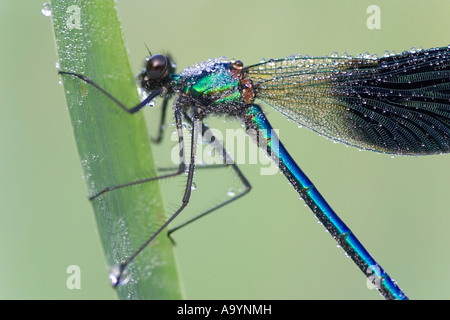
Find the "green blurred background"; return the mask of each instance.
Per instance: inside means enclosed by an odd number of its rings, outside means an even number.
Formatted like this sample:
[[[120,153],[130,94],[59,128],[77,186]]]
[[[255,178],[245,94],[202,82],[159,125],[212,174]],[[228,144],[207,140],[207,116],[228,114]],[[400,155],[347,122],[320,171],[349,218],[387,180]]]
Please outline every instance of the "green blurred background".
[[[0,299],[105,299],[114,298],[81,170],[63,94],[55,68],[56,57],[51,21],[40,13],[43,1],[29,0],[0,0],[0,251]],[[183,1],[119,0],[118,5],[134,73],[140,72],[147,44],[152,52],[171,52],[179,69],[211,57],[226,56],[252,64],[263,58],[280,58],[294,53],[322,55],[346,51],[351,54],[369,52],[381,55],[385,49],[399,51],[421,46],[425,48],[450,45],[450,1],[288,1],[217,1],[195,0]],[[377,292],[367,289],[365,278],[329,236],[281,175],[261,176],[258,165],[241,165],[242,169],[254,187],[249,196],[174,234],[177,260],[187,299],[379,299]],[[285,119],[269,107],[264,106],[274,127],[280,128],[280,136],[287,148],[334,208],[367,248],[412,299],[450,299],[450,232],[450,156],[408,157],[381,155],[333,143]],[[197,185],[186,217],[225,200],[230,185],[236,184],[232,170],[198,170]],[[168,213],[175,209],[183,192],[183,180],[161,182]],[[370,30],[366,27],[367,7],[374,4],[381,8],[381,30]],[[68,265],[78,265],[81,269],[81,290],[68,290],[66,284]],[[168,133],[165,145],[154,149],[159,166],[170,165],[170,152],[173,144]],[[159,109],[146,110],[150,131],[154,135]],[[209,122],[214,127],[239,129],[239,123],[219,120]]]

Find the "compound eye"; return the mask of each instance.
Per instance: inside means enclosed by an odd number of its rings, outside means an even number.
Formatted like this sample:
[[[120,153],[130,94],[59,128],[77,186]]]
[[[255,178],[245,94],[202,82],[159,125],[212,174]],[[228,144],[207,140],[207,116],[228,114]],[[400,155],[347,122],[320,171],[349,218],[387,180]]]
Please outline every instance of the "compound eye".
[[[240,69],[243,67],[243,62],[239,60],[237,60],[234,62],[236,66],[237,67]]]
[[[148,78],[153,80],[160,79],[164,74],[167,69],[168,65],[168,61],[166,57],[163,55],[157,54],[155,55],[154,55],[148,60],[146,69]]]

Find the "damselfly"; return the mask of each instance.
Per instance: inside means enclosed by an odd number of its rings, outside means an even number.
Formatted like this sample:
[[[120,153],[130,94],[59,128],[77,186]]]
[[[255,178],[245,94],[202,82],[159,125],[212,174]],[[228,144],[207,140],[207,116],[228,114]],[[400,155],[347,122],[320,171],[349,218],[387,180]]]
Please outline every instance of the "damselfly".
[[[225,58],[213,59],[197,64],[176,75],[171,57],[157,54],[149,57],[142,72],[138,77],[141,88],[149,94],[142,102],[130,109],[90,79],[82,75],[63,71],[59,73],[76,76],[100,90],[125,111],[131,114],[136,113],[156,97],[162,97],[166,107],[168,98],[176,96],[173,108],[180,152],[179,167],[176,173],[132,182],[103,189],[90,199],[93,200],[112,190],[182,174],[187,169],[187,181],[182,204],[160,228],[133,254],[122,263],[115,285],[119,284],[124,270],[143,249],[182,212],[189,202],[194,174],[196,148],[199,134],[207,130],[201,120],[211,115],[225,115],[239,118],[245,126],[249,134],[277,164],[297,192],[332,236],[386,299],[407,299],[406,295],[370,255],[354,235],[323,198],[316,188],[291,157],[277,136],[257,101],[262,101],[298,123],[328,138],[367,150],[385,153],[405,155],[423,155],[447,153],[450,149],[450,47],[404,52],[398,55],[387,55],[382,57],[362,56],[353,57],[347,56],[313,57],[295,55],[282,59],[270,60],[246,67],[241,61],[230,61]],[[246,190],[223,203],[187,222],[191,222],[246,194],[250,189],[250,184],[236,165],[231,162],[231,166],[244,185]],[[183,135],[183,118],[193,123],[191,151],[186,162]],[[228,152],[219,144],[223,159],[230,164]]]

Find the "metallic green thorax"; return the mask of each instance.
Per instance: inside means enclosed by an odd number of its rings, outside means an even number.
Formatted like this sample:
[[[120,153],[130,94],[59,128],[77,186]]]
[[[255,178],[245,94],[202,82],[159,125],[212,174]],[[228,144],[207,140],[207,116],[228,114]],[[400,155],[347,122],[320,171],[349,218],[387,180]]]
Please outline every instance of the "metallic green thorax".
[[[233,72],[232,63],[222,59],[215,59],[190,67],[174,77],[173,82],[174,91],[177,92],[186,99],[190,99],[196,106],[204,109],[204,115],[214,113],[218,114],[223,113],[230,115],[239,113],[245,105],[243,101],[241,90],[241,81]]]

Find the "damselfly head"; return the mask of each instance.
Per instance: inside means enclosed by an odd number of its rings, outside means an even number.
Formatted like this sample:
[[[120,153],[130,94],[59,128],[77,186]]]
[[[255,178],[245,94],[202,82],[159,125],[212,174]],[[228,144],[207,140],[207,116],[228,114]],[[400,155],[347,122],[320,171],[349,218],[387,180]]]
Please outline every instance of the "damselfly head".
[[[139,80],[142,88],[147,91],[151,91],[162,87],[170,80],[170,76],[173,75],[174,70],[172,62],[169,57],[159,54],[155,54],[145,61],[145,66],[142,72],[139,76]]]
[[[154,55],[147,61],[146,66],[146,77],[150,80],[155,80],[160,79],[166,76],[168,76],[168,59],[163,55],[158,54]]]

